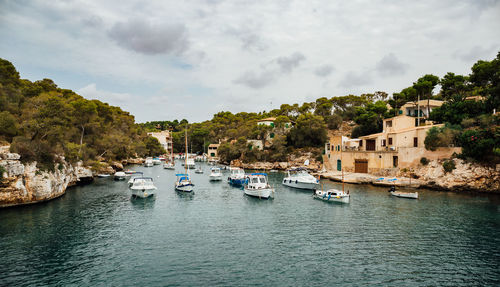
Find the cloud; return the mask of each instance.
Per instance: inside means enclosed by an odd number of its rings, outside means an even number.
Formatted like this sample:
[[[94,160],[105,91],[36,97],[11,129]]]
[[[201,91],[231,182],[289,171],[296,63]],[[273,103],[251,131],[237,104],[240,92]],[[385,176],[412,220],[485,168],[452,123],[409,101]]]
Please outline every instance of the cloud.
[[[228,29],[227,33],[238,38],[241,41],[243,50],[252,50],[263,51],[267,49],[268,47],[259,35],[253,31],[246,27],[241,28],[232,28]]]
[[[335,69],[332,65],[331,65],[328,64],[317,67],[314,71],[314,74],[319,77],[326,77],[332,73]]]
[[[498,45],[493,45],[489,47],[485,47],[477,46],[477,45],[466,51],[455,51],[453,55],[454,57],[459,59],[465,62],[473,62],[479,60],[486,60],[495,56],[495,53],[497,50]]]
[[[114,105],[121,105],[125,102],[129,102],[132,98],[131,94],[125,93],[116,93],[107,91],[99,90],[97,89],[97,85],[94,83],[92,83],[78,90],[77,89],[77,93],[88,99],[96,99]]]
[[[382,76],[392,76],[401,75],[405,74],[408,68],[408,65],[400,61],[393,53],[390,53],[386,55],[376,64],[375,68],[379,73]]]
[[[275,60],[278,65],[283,73],[290,73],[292,70],[300,65],[300,62],[304,61],[306,59],[304,55],[303,54],[299,52],[295,52],[295,53],[288,57],[279,57]]]
[[[256,89],[260,89],[271,84],[275,79],[275,74],[269,71],[263,71],[262,73],[258,74],[255,73],[251,71],[247,71],[242,75],[238,78],[233,81],[233,83],[244,85],[251,88]]]
[[[358,73],[351,71],[346,74],[345,75],[341,81],[340,80],[339,86],[345,88],[351,88],[355,87],[368,85],[372,83],[372,79],[369,71]]]
[[[187,30],[185,26],[181,24],[175,24],[169,25],[165,24],[161,25],[153,25],[150,23],[140,19],[135,19],[127,22],[116,23],[108,32],[108,36],[117,42],[121,46],[127,49],[148,55],[161,54],[181,54],[188,49],[189,44],[188,41]]]

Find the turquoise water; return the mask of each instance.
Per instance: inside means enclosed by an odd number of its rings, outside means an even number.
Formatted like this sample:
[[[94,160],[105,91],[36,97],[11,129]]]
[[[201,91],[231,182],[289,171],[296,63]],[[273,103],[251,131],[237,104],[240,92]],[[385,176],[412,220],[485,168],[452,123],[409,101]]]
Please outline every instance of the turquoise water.
[[[41,204],[0,210],[0,286],[199,286],[246,286],[250,285],[291,286],[496,286],[500,285],[500,197],[459,194],[419,190],[421,199],[413,200],[390,197],[384,188],[347,185],[351,193],[351,203],[345,206],[312,199],[311,193],[281,186],[282,173],[270,173],[270,181],[276,188],[275,199],[267,201],[246,197],[240,189],[230,187],[225,181],[214,183],[208,182],[208,166],[204,166],[206,174],[192,174],[196,192],[192,195],[176,193],[173,188],[175,172],[157,166],[150,168],[134,167],[153,177],[159,190],[155,199],[131,199],[127,183],[98,178],[93,184],[69,189],[63,197]],[[323,181],[329,188],[339,184]]]

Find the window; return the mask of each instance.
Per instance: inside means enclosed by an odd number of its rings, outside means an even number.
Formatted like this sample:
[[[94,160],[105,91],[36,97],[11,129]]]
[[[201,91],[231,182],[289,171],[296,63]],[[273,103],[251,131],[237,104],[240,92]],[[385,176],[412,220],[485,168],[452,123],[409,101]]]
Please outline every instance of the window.
[[[359,147],[362,147],[363,145],[363,140],[360,140],[359,143]]]
[[[388,138],[388,144],[391,145],[393,144],[392,139],[393,138]]]
[[[414,137],[414,147],[418,147],[418,137]]]
[[[386,145],[386,140],[384,139],[382,139],[381,144],[382,147],[385,147]]]
[[[269,126],[274,127],[275,126],[273,122],[269,124],[271,125]]]
[[[289,126],[289,124],[287,123],[285,123],[285,128],[288,128]]]
[[[210,153],[211,157],[215,157],[215,153]]]
[[[386,123],[386,127],[392,127],[392,121],[387,121]]]

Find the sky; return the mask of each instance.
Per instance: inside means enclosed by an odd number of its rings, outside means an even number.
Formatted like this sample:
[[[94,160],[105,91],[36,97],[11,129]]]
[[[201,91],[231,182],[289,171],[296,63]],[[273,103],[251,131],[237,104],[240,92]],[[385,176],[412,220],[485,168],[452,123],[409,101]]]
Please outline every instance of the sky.
[[[271,1],[235,0],[146,1],[106,0],[54,0],[48,1],[0,0],[0,57],[13,62],[22,77],[34,81],[49,77],[61,88],[70,89],[89,99],[97,99],[122,108],[134,115],[137,122],[182,119],[197,122],[211,119],[219,111],[244,112],[268,111],[281,105],[308,102],[319,98],[384,91],[391,94],[409,86],[420,77],[430,73],[441,77],[448,72],[466,75],[477,60],[492,60],[500,50],[500,0],[389,1],[385,0],[361,1],[309,0]]]

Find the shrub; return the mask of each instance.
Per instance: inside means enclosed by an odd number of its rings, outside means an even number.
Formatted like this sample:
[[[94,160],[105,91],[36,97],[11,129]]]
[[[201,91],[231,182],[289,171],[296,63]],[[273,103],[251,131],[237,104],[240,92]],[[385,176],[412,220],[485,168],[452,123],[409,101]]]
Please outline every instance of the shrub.
[[[445,173],[451,172],[452,171],[456,168],[455,165],[454,161],[452,160],[447,160],[445,161],[444,161],[442,165],[444,169]]]
[[[422,157],[420,160],[420,163],[425,166],[426,165],[430,162],[429,161],[426,157]]]

